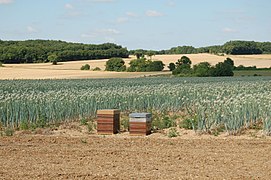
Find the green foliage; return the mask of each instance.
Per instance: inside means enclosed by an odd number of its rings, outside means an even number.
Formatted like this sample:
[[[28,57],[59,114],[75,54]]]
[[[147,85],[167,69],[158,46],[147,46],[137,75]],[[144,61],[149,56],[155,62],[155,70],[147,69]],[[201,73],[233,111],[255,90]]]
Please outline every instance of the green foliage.
[[[162,61],[152,61],[148,63],[146,70],[146,71],[150,72],[148,71],[162,71],[164,69],[165,63],[164,65]]]
[[[225,58],[227,59],[223,62],[229,65],[233,68],[234,68],[234,61],[230,58]]]
[[[193,66],[194,75],[198,77],[207,77],[211,76],[211,67],[210,63],[206,62],[202,62]]]
[[[44,62],[48,62],[48,61],[52,62],[56,61],[58,62],[65,61],[78,60],[101,59],[105,59],[113,57],[118,57],[127,58],[129,54],[128,53],[127,49],[117,45],[110,43],[96,45],[77,43],[68,43],[63,41],[45,40],[29,40],[25,41],[0,41],[0,52],[4,52],[0,54],[0,61],[4,63],[23,63]]]
[[[205,53],[209,53],[218,55],[222,56],[225,54],[237,54],[235,55],[242,54],[262,54],[262,53],[266,54],[270,54],[271,52],[271,42],[264,42],[244,41],[231,41],[227,42],[223,45],[218,45],[203,47],[197,48],[190,46],[182,46],[174,47],[168,50],[163,50],[155,52],[157,54],[186,54]]]
[[[144,58],[139,58],[141,59],[137,59],[131,60],[129,64],[130,64],[130,66],[127,70],[127,71],[132,72],[145,72],[147,69],[147,64],[151,61],[148,61]]]
[[[176,127],[177,125],[176,121],[176,117],[170,116],[166,114],[162,113],[163,114],[157,113],[151,113],[153,114],[153,118],[151,119],[153,119],[152,124],[153,129],[159,129],[159,130],[168,128],[172,127]]]
[[[196,48],[195,48],[191,46],[177,46],[179,47],[174,47],[167,51],[166,53],[169,54],[192,54],[197,52]]]
[[[217,64],[216,64],[214,68],[212,68],[211,72],[211,76],[217,77],[220,76],[232,76],[234,75],[233,71],[233,67],[229,64],[224,61],[225,62],[220,62]]]
[[[142,58],[138,59],[135,59],[130,61],[130,66],[127,70],[127,71],[132,72],[141,72],[158,71],[162,71],[164,69],[164,65],[162,61],[156,61],[146,60],[146,58]]]
[[[176,128],[175,127],[171,127],[173,128],[170,128],[168,132],[168,136],[169,138],[178,137],[180,135]]]
[[[270,119],[271,99],[271,77],[235,77],[199,78],[195,77],[191,78],[175,78],[154,77],[150,78],[118,79],[100,79],[56,80],[0,80],[1,97],[0,108],[0,121],[3,127],[2,131],[7,127],[12,127],[16,128],[20,127],[22,121],[28,120],[30,129],[36,128],[35,123],[42,127],[61,122],[73,121],[82,117],[95,116],[97,109],[119,108],[123,112],[139,111],[140,112],[158,112],[153,114],[153,129],[161,129],[179,125],[179,117],[175,117],[171,115],[181,112],[182,116],[192,120],[196,114],[197,126],[197,131],[210,133],[215,128],[222,124],[226,132],[230,134],[235,134],[242,129],[250,127],[256,124],[263,124],[263,130],[267,133],[271,132]]]
[[[48,59],[49,62],[52,62],[52,65],[57,65],[57,63],[60,59],[59,58],[56,54],[53,54],[49,55],[47,59]]]
[[[135,50],[133,53],[133,55],[135,55],[137,59],[144,58],[144,54],[147,52],[141,49],[137,49],[139,50]]]
[[[193,68],[191,68],[191,63],[192,63],[188,57],[184,56],[176,62],[176,70],[175,68],[172,72],[173,75],[184,76],[190,76],[205,77],[214,76],[212,77],[225,76],[232,76],[234,75],[233,71],[234,67],[234,61],[229,58],[228,58],[223,62],[221,62],[217,64],[213,67],[207,62],[202,62],[193,66]]]
[[[232,41],[225,43],[223,46],[223,52],[225,52],[227,54],[239,55],[246,54],[262,54],[262,50],[258,47],[257,43],[253,41]]]
[[[26,120],[22,120],[24,121],[21,121],[20,126],[20,130],[28,130],[29,128],[29,124]]]
[[[101,68],[97,67],[96,67],[92,70],[95,71],[101,71]]]
[[[153,55],[154,56],[156,54],[155,51],[150,50],[145,53],[145,54],[150,57],[151,60]]]
[[[127,70],[126,69],[125,63],[123,59],[121,58],[110,58],[106,63],[106,69],[104,70],[109,71],[115,71],[119,72]]]
[[[95,125],[92,121],[88,123],[87,124],[87,128],[89,133],[92,133],[95,129]]]
[[[123,116],[122,118],[121,116],[120,124],[121,130],[124,131],[128,131],[129,127],[129,117],[127,116]]]
[[[169,63],[168,67],[170,71],[171,71],[175,70],[176,66],[174,63]]]
[[[4,133],[6,136],[13,136],[14,134],[14,129],[12,128],[7,127],[9,128],[5,128]]]
[[[80,69],[83,70],[90,70],[90,65],[88,64],[83,65]]]
[[[192,72],[191,66],[188,64],[180,64],[182,65],[178,65],[172,72],[173,75],[179,75],[181,74],[185,76],[190,76]]]
[[[1,61],[0,62],[0,67],[4,67]]]
[[[179,67],[177,66],[186,65],[191,65],[192,63],[190,59],[186,56],[182,56],[180,60],[179,58],[176,63],[177,68]]]
[[[36,128],[45,128],[47,125],[45,118],[42,116],[40,116],[37,120],[35,124]]]
[[[80,125],[87,125],[88,123],[87,119],[85,118],[81,118],[80,121]]]
[[[192,130],[197,130],[198,124],[198,120],[197,116],[192,117],[188,118],[187,118],[180,122],[180,126],[179,124],[180,128],[182,128]]]

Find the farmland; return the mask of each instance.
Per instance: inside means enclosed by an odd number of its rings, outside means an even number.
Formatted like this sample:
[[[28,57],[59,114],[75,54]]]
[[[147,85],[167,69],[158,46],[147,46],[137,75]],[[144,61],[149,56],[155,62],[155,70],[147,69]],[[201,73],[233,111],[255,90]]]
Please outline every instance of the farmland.
[[[197,179],[268,179],[270,175],[270,151],[271,115],[271,77],[238,77],[216,78],[191,78],[148,77],[144,78],[90,79],[22,80],[0,80],[0,178],[5,179],[137,179]],[[123,114],[136,111],[146,111],[153,112],[153,128],[159,132],[146,137],[131,137],[123,128],[120,134],[108,136],[101,136],[88,126],[92,122],[97,109],[120,108]],[[179,135],[175,138],[168,138],[168,127],[177,128]],[[185,120],[192,123],[192,130],[187,130],[178,123]],[[84,127],[79,123],[88,118],[88,125]],[[38,69],[25,69],[29,72],[42,70]],[[12,129],[17,130],[13,135]]]
[[[181,112],[187,115],[193,123],[193,129],[202,132],[210,132],[213,128],[217,128],[223,125],[223,130],[229,134],[236,134],[240,133],[242,129],[251,127],[260,124],[263,131],[267,134],[271,134],[271,116],[270,112],[271,104],[271,77],[244,77],[242,78],[150,78],[128,79],[107,79],[93,80],[89,79],[71,80],[1,80],[0,89],[1,94],[0,99],[0,121],[3,127],[20,127],[22,122],[29,124],[37,124],[42,122],[47,124],[77,120],[84,118],[95,117],[97,109],[119,108],[124,112],[141,111],[152,111],[162,113],[172,112],[177,113]]]
[[[21,64],[4,64],[4,67],[0,67],[0,79],[65,79],[88,78],[130,78],[161,74],[170,74],[170,72],[130,72],[116,72],[94,71],[81,71],[80,67],[85,64],[89,64],[92,69],[98,67],[102,70],[104,70],[107,59],[102,60],[88,60],[80,61],[64,62],[60,62],[59,65],[53,65],[50,63]],[[220,56],[209,54],[186,54],[191,60],[193,65],[202,62],[206,61],[213,65],[219,62],[223,62],[227,57],[229,57],[234,60],[235,66],[243,65],[246,66],[256,66],[259,68],[269,68],[271,65],[271,55],[238,55]],[[151,58],[157,60],[161,60],[166,65],[164,70],[167,70],[168,63],[175,62],[183,55],[157,55]],[[129,65],[129,62],[136,57],[130,56],[132,57],[124,59],[126,65]]]

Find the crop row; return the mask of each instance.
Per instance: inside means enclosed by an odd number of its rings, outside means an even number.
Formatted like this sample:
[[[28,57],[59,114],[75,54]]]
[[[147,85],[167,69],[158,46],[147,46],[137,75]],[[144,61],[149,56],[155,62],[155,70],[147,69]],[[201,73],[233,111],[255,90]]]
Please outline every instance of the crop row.
[[[238,133],[243,128],[247,128],[261,123],[264,130],[267,134],[271,134],[271,77],[243,77],[241,78],[149,78],[131,79],[71,80],[8,80],[0,81],[0,123],[6,127],[18,127],[22,122],[33,123],[37,123],[41,121],[48,123],[54,123],[79,119],[97,115],[95,114],[98,109],[117,108],[127,112],[142,111],[173,112],[184,112],[195,119],[198,123],[194,124],[194,130],[207,131],[215,127],[223,126],[226,131],[232,134]]]

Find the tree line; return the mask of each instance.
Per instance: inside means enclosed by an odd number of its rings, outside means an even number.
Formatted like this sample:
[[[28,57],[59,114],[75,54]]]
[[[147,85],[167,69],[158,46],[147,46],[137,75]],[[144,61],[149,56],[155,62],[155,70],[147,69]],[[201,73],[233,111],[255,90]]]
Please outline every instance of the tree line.
[[[72,43],[63,41],[49,40],[37,40],[15,41],[4,41],[0,40],[0,62],[5,63],[26,63],[47,62],[51,61],[52,62],[57,61],[59,62],[64,61],[77,60],[100,59],[105,59],[113,57],[119,57],[126,58],[130,55],[127,49],[120,46],[112,43],[108,43],[97,45],[92,44]]]
[[[156,55],[163,54],[191,54],[202,53],[223,54],[241,55],[248,54],[271,54],[271,42],[265,42],[245,41],[230,41],[228,42],[227,42],[223,45],[217,45],[204,47],[196,48],[192,46],[182,46],[174,47],[168,50],[152,51],[154,50],[144,50],[142,49],[132,50],[128,52],[132,55],[143,54],[147,55],[149,53]]]
[[[213,77],[228,76],[232,76],[235,74],[233,73],[234,67],[234,62],[232,59],[228,58],[222,62],[217,63],[215,66],[211,66],[210,63],[206,62],[202,62],[193,66],[194,67],[191,66],[192,62],[187,56],[183,56],[179,59],[178,59],[176,63],[170,63],[168,67],[172,73],[173,75],[189,77],[193,76],[200,77]]]
[[[131,60],[129,64],[130,66],[127,68],[123,59],[121,58],[111,58],[106,62],[106,66],[105,70],[108,71],[114,71],[121,72],[125,71],[132,72],[148,72],[157,71],[161,71],[164,69],[165,63],[164,65],[162,61],[154,60],[153,62],[151,59],[147,59],[144,57],[139,57],[139,58]]]

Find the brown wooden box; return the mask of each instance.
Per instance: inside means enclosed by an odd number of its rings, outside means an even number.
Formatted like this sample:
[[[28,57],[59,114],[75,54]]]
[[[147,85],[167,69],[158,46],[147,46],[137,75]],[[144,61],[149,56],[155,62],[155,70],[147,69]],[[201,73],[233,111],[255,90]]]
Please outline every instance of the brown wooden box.
[[[97,113],[97,130],[98,134],[108,135],[112,134],[115,134],[119,132],[120,130],[120,110],[114,109],[109,109],[105,110],[98,110]]]
[[[133,113],[129,115],[129,127],[130,135],[147,135],[151,134],[151,114],[149,113]]]

